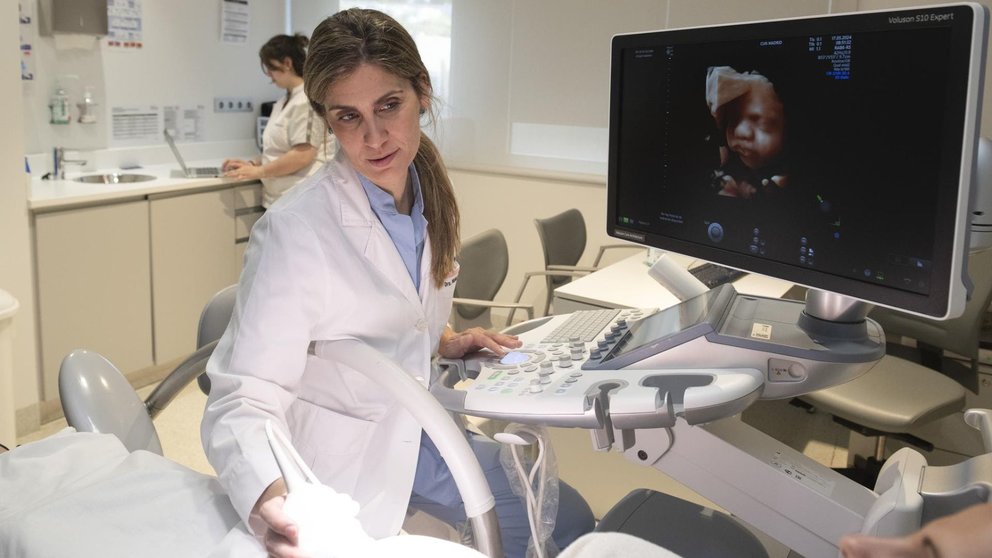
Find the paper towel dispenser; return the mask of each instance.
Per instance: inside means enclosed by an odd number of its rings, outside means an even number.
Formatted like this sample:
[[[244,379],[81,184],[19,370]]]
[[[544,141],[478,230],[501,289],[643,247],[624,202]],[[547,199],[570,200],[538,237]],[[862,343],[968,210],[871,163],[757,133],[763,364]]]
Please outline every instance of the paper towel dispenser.
[[[90,35],[99,36],[108,34],[108,6],[106,0],[39,0],[39,33],[44,36],[52,36],[58,34]]]

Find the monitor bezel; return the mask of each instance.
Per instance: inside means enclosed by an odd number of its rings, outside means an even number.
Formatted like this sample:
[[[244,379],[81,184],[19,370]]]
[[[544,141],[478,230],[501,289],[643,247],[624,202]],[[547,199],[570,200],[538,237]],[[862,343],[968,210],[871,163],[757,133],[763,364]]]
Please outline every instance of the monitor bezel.
[[[916,8],[857,12],[734,24],[621,34],[613,37],[611,53],[611,86],[608,171],[607,176],[607,232],[609,236],[683,254],[722,265],[786,280],[807,287],[839,294],[878,305],[938,319],[953,317],[962,314],[970,285],[966,270],[970,197],[972,193],[986,50],[988,10],[980,4],[966,3]],[[920,294],[766,259],[705,244],[691,242],[620,225],[617,204],[619,183],[618,168],[620,107],[621,59],[624,49],[650,44],[654,47],[702,42],[759,39],[771,36],[800,36],[810,34],[853,33],[877,30],[928,28],[945,23],[890,23],[890,19],[915,18],[954,11],[950,45],[952,57],[960,63],[951,66],[952,81],[958,84],[946,102],[955,106],[964,105],[961,117],[953,122],[954,134],[961,141],[944,143],[942,161],[961,161],[957,166],[958,195],[942,214],[936,217],[937,236],[932,287],[927,295]]]

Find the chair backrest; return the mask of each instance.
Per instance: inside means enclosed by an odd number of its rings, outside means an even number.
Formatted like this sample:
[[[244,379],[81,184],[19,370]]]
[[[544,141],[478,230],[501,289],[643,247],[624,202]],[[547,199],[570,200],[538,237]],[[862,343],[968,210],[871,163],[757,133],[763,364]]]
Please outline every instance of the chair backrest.
[[[963,314],[957,318],[941,321],[924,318],[882,308],[874,309],[869,316],[877,321],[887,334],[905,336],[927,344],[965,356],[972,360],[974,366],[978,359],[981,325],[984,314],[992,301],[992,247],[971,252],[968,258],[968,270],[974,286],[972,297],[967,303]]]
[[[237,284],[227,287],[216,293],[207,304],[201,314],[197,332],[197,349],[209,343],[220,339],[227,327],[231,319],[236,301]]]
[[[489,229],[463,242],[458,257],[460,266],[459,275],[454,291],[454,297],[492,301],[504,282],[508,270],[509,262],[507,244],[504,236],[498,229]],[[453,309],[462,318],[469,320],[477,318],[490,310],[485,307],[457,305]]]
[[[237,284],[227,287],[216,293],[207,304],[201,314],[197,332],[197,349],[201,348],[220,339],[227,327],[233,314],[237,295]],[[209,377],[205,374],[201,374],[196,378],[201,391],[205,394],[209,393],[210,384]]]
[[[573,266],[577,264],[585,249],[587,239],[585,222],[581,212],[573,208],[559,214],[543,219],[535,219],[535,223],[542,245],[546,269],[548,265],[564,265]],[[548,277],[549,291],[570,281],[570,277],[552,277]]]
[[[72,352],[62,360],[59,375],[59,393],[64,414],[69,425],[82,432],[110,433],[116,435],[129,451],[146,450],[162,455],[160,440],[144,403],[121,372],[103,356],[96,352],[80,349]]]

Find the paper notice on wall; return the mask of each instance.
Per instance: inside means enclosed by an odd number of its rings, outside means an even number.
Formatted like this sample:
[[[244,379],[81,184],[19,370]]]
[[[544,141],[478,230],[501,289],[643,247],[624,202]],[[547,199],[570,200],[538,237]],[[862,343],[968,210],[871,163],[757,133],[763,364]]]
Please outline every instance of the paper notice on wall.
[[[19,46],[21,54],[20,60],[21,76],[21,80],[35,80],[35,65],[33,45],[34,45],[33,7],[33,3],[29,2],[19,2]]]
[[[247,44],[248,38],[250,15],[248,0],[223,0],[221,4],[221,41],[225,43],[240,44],[244,45]]]
[[[156,143],[162,141],[161,120],[161,112],[158,106],[115,106],[111,108],[112,130],[112,141],[117,142],[131,142],[136,140],[146,143],[151,142]]]
[[[167,106],[163,107],[163,127],[168,130],[177,141],[204,141],[205,108],[202,104],[194,107]]]
[[[105,40],[109,47],[129,49],[140,49],[143,45],[143,29],[142,0],[107,0],[108,8],[108,33]]]

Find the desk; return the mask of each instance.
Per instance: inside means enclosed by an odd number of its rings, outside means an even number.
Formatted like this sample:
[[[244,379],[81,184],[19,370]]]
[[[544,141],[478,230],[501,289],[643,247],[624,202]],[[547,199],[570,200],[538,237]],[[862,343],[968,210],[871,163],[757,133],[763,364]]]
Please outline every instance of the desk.
[[[553,301],[555,314],[570,313],[579,310],[610,308],[667,308],[680,301],[648,274],[649,267],[645,263],[646,253],[639,253],[618,262],[555,289]],[[794,285],[789,282],[756,274],[748,274],[734,281],[734,287],[741,293],[780,299]],[[697,260],[680,254],[666,253],[667,257],[688,268]]]

